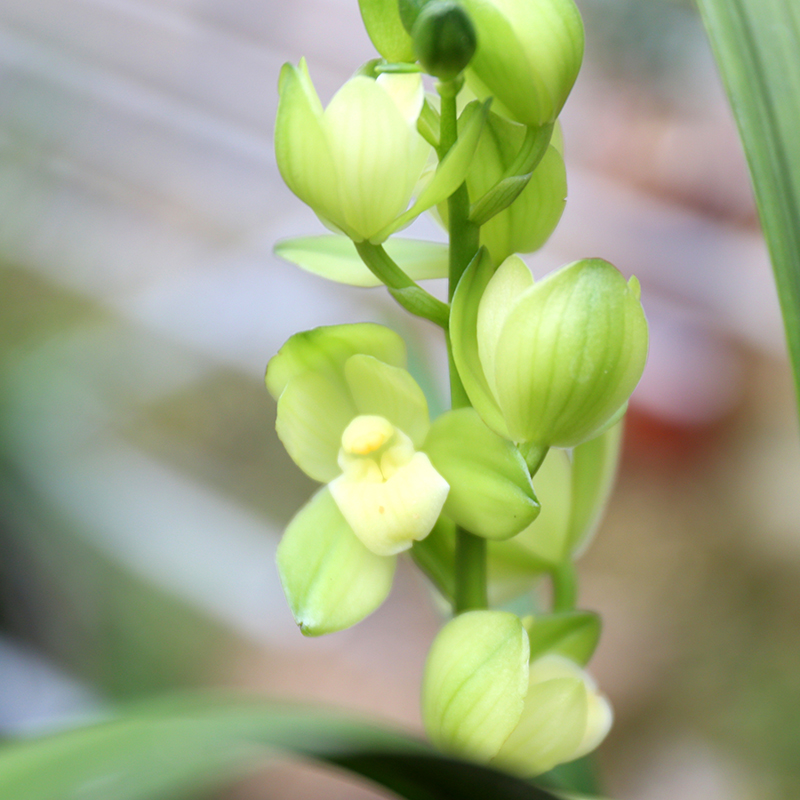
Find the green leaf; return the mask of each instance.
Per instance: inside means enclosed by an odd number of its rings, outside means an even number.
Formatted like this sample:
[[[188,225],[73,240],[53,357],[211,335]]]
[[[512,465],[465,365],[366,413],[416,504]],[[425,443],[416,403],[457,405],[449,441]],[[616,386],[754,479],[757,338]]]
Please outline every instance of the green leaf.
[[[489,796],[496,800],[555,800],[550,793],[488,768],[439,756],[428,745],[407,735],[331,712],[238,696],[209,694],[167,699],[128,709],[114,719],[52,736],[6,745],[0,750],[0,797],[16,800],[176,800],[192,790],[218,788],[263,766],[264,756],[276,751],[313,758],[365,777],[409,800],[475,800]]]
[[[597,647],[601,630],[601,619],[596,613],[584,611],[575,611],[548,615],[535,618],[530,624],[526,624],[531,648],[531,661],[546,653],[553,653],[565,656],[583,666],[587,664]]]
[[[382,285],[380,280],[368,269],[359,256],[352,241],[347,237],[331,234],[285,240],[277,244],[274,249],[276,255],[312,273],[332,281],[360,287],[372,287]],[[446,244],[411,239],[393,238],[385,242],[384,246],[391,259],[414,281],[448,277],[448,249]]]
[[[423,447],[436,469],[451,486],[443,512],[472,533],[489,539],[500,540],[514,536],[530,524],[539,512],[539,504],[534,493],[526,463],[515,446],[489,429],[471,407],[445,413],[434,422]]]
[[[797,392],[800,399],[800,148],[797,141],[800,121],[800,6],[792,0],[699,0],[698,4],[728,93],[747,157],[763,230],[770,252],[782,310]]]
[[[326,486],[321,490],[301,509],[290,523],[278,547],[277,562],[282,585],[294,617],[304,635],[315,636],[348,628],[365,618],[382,604],[391,588],[396,562],[394,557],[376,555],[366,548],[351,530]]]

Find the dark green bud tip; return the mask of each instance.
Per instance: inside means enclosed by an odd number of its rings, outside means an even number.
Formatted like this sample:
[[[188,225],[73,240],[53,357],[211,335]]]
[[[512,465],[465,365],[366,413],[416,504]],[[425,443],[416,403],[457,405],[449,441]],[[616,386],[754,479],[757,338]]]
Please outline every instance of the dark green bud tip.
[[[457,3],[450,0],[435,0],[426,5],[417,17],[411,32],[414,51],[417,58],[427,72],[443,81],[453,80],[467,67],[475,52],[477,44],[477,37],[475,29],[466,11]]]
[[[431,0],[398,0],[399,13],[401,22],[406,31],[410,34],[417,19],[423,9]]]

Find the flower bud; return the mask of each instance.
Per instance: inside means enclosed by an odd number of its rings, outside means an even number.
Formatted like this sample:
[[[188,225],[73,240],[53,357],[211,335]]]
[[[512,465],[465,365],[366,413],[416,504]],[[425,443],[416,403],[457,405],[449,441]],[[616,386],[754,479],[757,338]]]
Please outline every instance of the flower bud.
[[[414,52],[425,71],[443,81],[453,80],[467,67],[475,52],[477,43],[475,30],[465,10],[457,3],[452,0],[433,0],[422,9],[413,25],[412,32]]]
[[[374,237],[406,209],[432,149],[415,130],[423,99],[420,75],[383,75],[376,81],[361,75],[352,78],[338,91],[324,112],[304,62],[297,68],[286,64],[281,72],[279,105],[276,119],[275,144],[277,163],[283,178],[291,190],[314,210],[322,221],[358,241]]]
[[[494,96],[493,110],[527,126],[539,126],[556,120],[576,79],[583,56],[584,35],[582,22],[574,0],[462,0],[463,6],[470,15],[477,32],[478,46],[466,74],[467,83],[479,98]]]
[[[433,0],[399,0],[396,4],[402,25],[407,32],[411,34],[414,26],[421,12]]]
[[[408,31],[401,20],[401,14],[396,0],[359,0],[359,6],[363,22],[370,38],[377,51],[389,62],[414,62],[414,55],[412,41]]]
[[[647,325],[639,299],[639,284],[634,277],[628,283],[612,265],[599,259],[581,260],[560,269],[535,284],[527,266],[517,257],[508,258],[492,277],[489,256],[479,255],[467,270],[454,298],[450,324],[454,358],[471,401],[490,428],[516,442],[529,443],[538,448],[573,446],[598,434],[622,409],[641,376],[647,353]],[[471,294],[482,285],[486,287],[477,305]]]
[[[433,744],[446,752],[483,761],[493,758],[518,723],[522,713],[528,681],[529,648],[527,635],[518,617],[507,612],[493,611],[472,611],[460,615],[446,624],[434,640],[426,662],[422,687],[422,712],[424,725]]]
[[[528,778],[544,772],[557,764],[572,760],[594,749],[606,735],[611,723],[611,711],[607,701],[597,692],[595,682],[572,661],[556,654],[546,654],[528,664],[529,647],[528,636],[518,617],[506,612],[492,611],[473,611],[461,615],[448,623],[434,641],[426,663],[422,694],[423,722],[433,743],[446,752],[497,765]]]

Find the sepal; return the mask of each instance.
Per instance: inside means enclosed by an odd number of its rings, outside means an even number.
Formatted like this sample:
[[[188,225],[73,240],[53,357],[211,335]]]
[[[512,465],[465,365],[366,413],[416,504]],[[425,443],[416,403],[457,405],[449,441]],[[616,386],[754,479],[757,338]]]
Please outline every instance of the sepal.
[[[577,76],[583,56],[584,36],[582,20],[573,0],[540,0],[535,3],[524,0],[461,0],[472,19],[478,34],[478,48],[466,74],[468,84],[479,98],[494,96],[497,112],[528,126],[538,126],[556,120]]]
[[[364,619],[381,605],[390,591],[396,559],[375,555],[361,543],[343,517],[327,488],[323,488],[301,509],[290,523],[278,547],[277,562],[281,583],[293,615],[303,634],[309,636],[316,636],[345,629]]]
[[[275,246],[274,251],[281,258],[307,271],[332,281],[359,287],[372,287],[382,285],[380,280],[366,267],[357,252],[352,240],[342,235],[322,235],[283,240]],[[448,247],[441,243],[393,237],[385,242],[384,247],[390,258],[414,281],[443,278],[448,275]]]
[[[472,611],[460,615],[446,624],[435,639],[426,661],[422,689],[422,715],[426,730],[432,742],[443,751],[485,762],[494,757],[520,720],[528,685],[528,637],[518,617],[510,613],[497,611]]]
[[[599,641],[601,630],[601,619],[596,613],[585,611],[572,611],[541,616],[524,618],[523,623],[529,636],[531,659],[533,661],[548,653],[563,656],[584,667],[591,658]]]
[[[465,408],[446,413],[435,420],[426,439],[424,448],[436,469],[450,485],[450,491],[443,510],[455,522],[476,535],[489,539],[502,540],[514,536],[530,524],[538,514],[540,509],[525,462],[514,445],[496,434],[487,427],[473,408]]]
[[[359,6],[363,22],[370,39],[378,52],[389,62],[410,62],[415,60],[411,38],[401,22],[400,13],[396,0],[359,0]]]

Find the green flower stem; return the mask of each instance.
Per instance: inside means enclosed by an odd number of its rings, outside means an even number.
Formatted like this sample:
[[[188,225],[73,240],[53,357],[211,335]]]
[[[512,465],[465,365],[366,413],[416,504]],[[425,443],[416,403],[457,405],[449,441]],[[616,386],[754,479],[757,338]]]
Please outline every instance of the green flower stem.
[[[449,306],[431,295],[410,278],[388,255],[381,245],[374,245],[367,241],[353,243],[362,260],[372,273],[386,285],[390,293],[401,306],[414,315],[427,319],[447,331],[449,321]]]
[[[488,609],[486,540],[458,526],[456,530],[454,613],[458,614],[468,610]],[[451,300],[461,277],[479,249],[480,228],[469,220],[470,206],[468,190],[464,182],[448,200],[449,236],[449,299]],[[442,160],[457,140],[457,116],[456,97],[464,79],[459,78],[453,81],[438,83],[437,88],[441,97],[441,116],[438,155]],[[451,401],[453,409],[469,406],[469,401],[453,361],[449,334],[447,340],[450,371]]]
[[[573,563],[568,559],[550,573],[553,592],[552,611],[557,612],[574,611],[577,601],[577,574]]]
[[[455,573],[455,593],[454,612],[458,614],[471,610],[479,610],[488,608],[487,593],[486,562],[486,540],[467,531],[460,527],[456,527]]]

